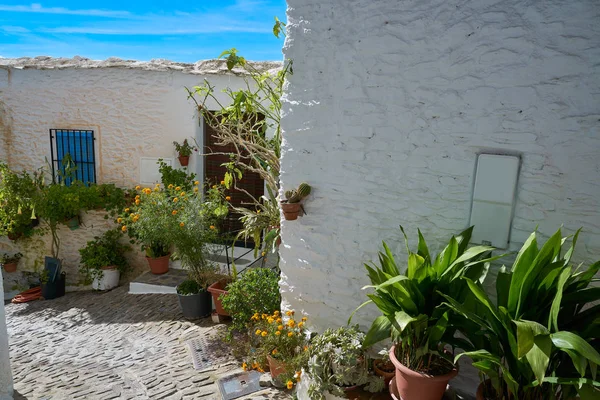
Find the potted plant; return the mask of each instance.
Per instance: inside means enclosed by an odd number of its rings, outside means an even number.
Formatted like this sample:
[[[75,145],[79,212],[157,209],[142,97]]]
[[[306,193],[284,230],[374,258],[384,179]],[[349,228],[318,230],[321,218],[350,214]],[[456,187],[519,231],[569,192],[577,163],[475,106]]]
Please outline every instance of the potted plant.
[[[188,279],[178,285],[176,289],[180,306],[184,317],[190,319],[202,318],[210,315],[212,307],[211,306],[211,298],[210,293],[193,279]]]
[[[6,272],[15,272],[17,269],[17,265],[19,261],[23,256],[21,252],[11,255],[10,255],[6,253],[5,252],[3,256],[0,256],[0,264],[2,264],[5,271]]]
[[[178,153],[178,159],[182,167],[183,166],[188,166],[189,160],[192,153],[196,149],[190,145],[185,138],[184,141],[180,144],[176,141],[172,142]]]
[[[236,280],[228,285],[227,292],[221,299],[221,304],[224,311],[232,317],[232,324],[229,326],[230,338],[233,331],[242,332],[248,330],[248,324],[254,314],[270,314],[280,309],[281,297],[278,284],[279,278],[279,274],[274,270],[267,268],[253,268],[246,271]]]
[[[336,330],[328,329],[321,335],[317,335],[312,339],[309,352],[308,373],[311,379],[308,391],[309,398],[316,400],[326,400],[326,393],[330,393],[335,396],[344,397],[356,391],[358,387],[365,386],[366,390],[372,393],[382,391],[385,387],[383,379],[369,373],[368,362],[363,345],[365,334],[359,330],[357,326],[352,327],[341,327]]]
[[[184,170],[174,168],[166,163],[162,159],[158,159],[157,163],[159,167],[159,172],[161,175],[161,182],[164,188],[173,188],[180,187],[181,190],[188,192],[193,191],[196,174],[192,173],[189,173]]]
[[[476,282],[465,277],[471,295],[468,301],[460,301],[449,295],[444,296],[455,313],[464,319],[459,324],[461,333],[466,337],[464,348],[470,351],[456,355],[456,360],[464,356],[472,357],[474,366],[479,369],[485,378],[478,389],[478,399],[550,399],[567,400],[578,396],[583,400],[600,398],[600,383],[596,379],[596,366],[600,363],[598,319],[600,292],[592,283],[600,267],[600,260],[584,270],[580,265],[574,269],[570,264],[579,232],[574,235],[571,247],[567,250],[568,237],[563,238],[559,229],[539,250],[537,243],[537,233],[533,233],[523,245],[510,269],[503,267],[496,280],[497,302],[493,302]]]
[[[31,236],[37,221],[34,209],[34,205],[37,192],[37,182],[39,178],[38,174],[31,175],[25,171],[19,173],[10,169],[6,163],[0,161],[0,236],[7,236],[11,240],[16,240],[24,236],[26,237]]]
[[[87,280],[92,282],[92,288],[96,290],[109,290],[118,286],[121,274],[125,274],[129,270],[129,266],[125,257],[125,253],[130,250],[130,246],[119,242],[122,235],[120,231],[114,229],[106,232],[101,236],[96,236],[93,241],[88,241],[85,247],[79,250],[81,257],[81,261],[80,272],[84,274]]]
[[[375,374],[383,378],[386,386],[387,387],[392,379],[395,375],[395,366],[391,361],[389,357],[389,349],[384,349],[379,352],[380,358],[374,359],[372,364]]]
[[[311,193],[311,186],[306,183],[301,183],[297,189],[293,189],[285,192],[286,200],[281,202],[281,206],[284,216],[286,220],[296,220],[302,208],[301,201]]]
[[[457,373],[457,369],[450,356],[444,349],[446,344],[456,343],[454,336],[456,329],[450,318],[448,307],[444,306],[443,292],[464,298],[466,282],[461,278],[465,276],[480,280],[489,266],[489,262],[498,258],[488,256],[494,248],[487,246],[478,246],[466,249],[472,233],[472,226],[456,237],[452,237],[447,245],[437,257],[432,258],[420,230],[417,253],[410,251],[404,229],[400,227],[405,238],[408,255],[408,267],[401,273],[388,246],[383,242],[384,252],[379,253],[380,267],[365,265],[372,284],[365,287],[375,289],[365,304],[373,302],[383,314],[376,318],[367,334],[364,345],[369,346],[383,339],[391,338],[394,344],[389,353],[391,361],[396,367],[395,384],[400,396],[406,399],[438,400],[442,398],[447,384]]]
[[[274,383],[280,384],[291,390],[301,379],[302,369],[307,365],[309,345],[306,328],[307,317],[302,317],[296,320],[294,311],[289,310],[283,316],[278,310],[271,314],[263,314],[255,313],[251,318],[250,328],[254,350],[242,365],[243,369],[255,369],[261,372],[268,366]]]

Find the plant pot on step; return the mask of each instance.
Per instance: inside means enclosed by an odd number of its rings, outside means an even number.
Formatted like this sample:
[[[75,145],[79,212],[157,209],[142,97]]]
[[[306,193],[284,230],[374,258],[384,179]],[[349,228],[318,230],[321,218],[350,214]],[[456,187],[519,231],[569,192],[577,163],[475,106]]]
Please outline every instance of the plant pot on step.
[[[75,230],[79,228],[80,226],[79,216],[75,216],[65,221],[65,225],[71,230]]]
[[[169,271],[169,267],[170,253],[168,255],[156,258],[146,257],[146,259],[149,265],[151,272],[156,275],[160,275],[165,273]]]
[[[182,155],[178,156],[178,159],[181,166],[188,166],[189,162],[190,156],[180,156]]]
[[[179,303],[184,317],[188,319],[197,319],[206,317],[210,315],[212,307],[211,298],[211,294],[205,290],[197,294],[185,295],[178,294]]]
[[[98,277],[94,278],[92,285],[93,290],[109,290],[114,288],[118,286],[120,277],[120,273],[115,266],[108,266],[102,268],[102,278],[98,279]]]
[[[375,373],[383,378],[386,386],[388,386],[391,380],[395,375],[395,368],[391,361],[386,363],[381,359],[374,359],[373,362],[373,369]]]
[[[286,368],[285,363],[279,360],[273,358],[269,355],[268,354],[267,359],[271,376],[273,380],[277,378],[278,376],[286,371]]]
[[[405,366],[396,358],[395,351],[396,346],[392,346],[389,353],[390,359],[396,368],[395,375],[395,382],[399,396],[403,399],[436,400],[441,400],[447,387],[449,381],[457,375],[458,371],[456,367],[448,373],[443,375],[433,376],[414,371]]]
[[[297,219],[302,207],[301,208],[301,203],[290,203],[286,201],[282,201],[281,203],[281,207],[284,215],[284,218],[289,221]]]
[[[216,282],[209,286],[207,290],[211,293],[213,301],[215,305],[216,312],[220,315],[225,316],[229,316],[229,314],[225,311],[219,298],[223,294],[229,293],[225,290],[227,282],[223,280],[220,281]]]
[[[51,281],[41,284],[41,292],[42,296],[45,300],[49,300],[64,296],[65,295],[66,279],[66,274],[63,272],[58,276],[56,280],[52,282]]]
[[[4,265],[3,263],[4,271],[8,273],[16,272],[17,268],[17,263],[5,263]]]

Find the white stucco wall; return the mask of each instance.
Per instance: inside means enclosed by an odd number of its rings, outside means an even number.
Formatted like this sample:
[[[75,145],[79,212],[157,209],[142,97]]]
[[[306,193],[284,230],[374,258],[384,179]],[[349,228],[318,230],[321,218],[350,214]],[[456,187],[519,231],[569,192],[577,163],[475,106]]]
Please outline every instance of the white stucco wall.
[[[73,59],[57,59],[42,57],[33,59],[0,59],[0,160],[6,160],[12,169],[32,171],[45,165],[51,159],[49,129],[93,129],[95,135],[97,183],[113,183],[121,187],[131,187],[140,182],[140,157],[173,158],[175,167],[179,166],[177,155],[172,142],[196,137],[202,145],[202,133],[194,103],[188,99],[185,87],[193,88],[208,79],[221,103],[227,104],[228,96],[222,92],[226,87],[236,91],[246,85],[238,70],[235,74],[227,72],[224,62],[211,60],[192,64],[175,63],[163,60],[140,62],[113,59],[94,61],[77,57]],[[67,274],[67,285],[77,285],[81,278],[77,272],[80,258],[78,251],[88,241],[113,226],[111,221],[104,220],[102,213],[93,211],[82,215],[84,226],[76,231],[61,229],[61,257]],[[42,265],[44,255],[50,254],[50,237],[12,242],[5,238],[0,238],[0,253],[21,251],[26,255],[18,267],[19,271],[33,271]],[[202,158],[194,154],[187,169],[202,178]],[[280,63],[264,62],[253,65],[260,70],[276,69]],[[147,268],[144,259],[138,255],[133,261],[136,268]],[[210,101],[209,106],[218,108],[216,102]]]
[[[359,288],[368,283],[362,263],[375,259],[382,240],[386,240],[401,260],[406,260],[398,224],[404,225],[414,246],[419,227],[433,249],[438,250],[441,242],[468,225],[476,154],[487,151],[521,154],[522,162],[509,249],[516,250],[537,225],[543,237],[553,233],[562,223],[568,232],[584,227],[577,249],[577,261],[595,261],[600,253],[600,23],[600,3],[594,0],[532,2],[528,1],[391,0],[288,0],[288,35],[284,49],[285,57],[294,60],[294,74],[290,76],[284,101],[282,125],[284,133],[282,183],[286,189],[305,181],[314,187],[304,206],[308,215],[282,225],[283,243],[281,247],[282,293],[287,306],[307,312],[318,329],[345,324],[350,313],[367,298]],[[357,315],[357,321],[369,324],[376,312],[366,309]]]
[[[0,400],[12,400],[13,390],[13,383],[10,365],[8,337],[6,323],[4,303],[3,299],[4,295],[3,284],[3,272],[0,268]]]

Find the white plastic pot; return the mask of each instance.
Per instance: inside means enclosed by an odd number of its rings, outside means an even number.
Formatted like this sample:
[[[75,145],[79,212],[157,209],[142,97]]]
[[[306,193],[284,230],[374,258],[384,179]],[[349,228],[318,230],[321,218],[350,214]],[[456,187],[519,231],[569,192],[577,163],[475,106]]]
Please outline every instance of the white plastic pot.
[[[118,286],[120,277],[120,272],[113,267],[112,269],[102,269],[103,275],[101,279],[95,278],[92,283],[92,288],[95,290],[109,290],[114,288]]]

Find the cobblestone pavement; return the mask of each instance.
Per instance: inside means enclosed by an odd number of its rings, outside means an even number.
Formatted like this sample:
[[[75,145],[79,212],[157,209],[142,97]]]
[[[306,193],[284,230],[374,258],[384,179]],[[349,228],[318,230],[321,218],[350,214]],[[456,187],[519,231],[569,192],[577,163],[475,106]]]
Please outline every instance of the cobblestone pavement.
[[[215,381],[220,376],[239,369],[221,339],[224,335],[224,325],[213,325],[210,318],[192,322],[182,318],[176,295],[129,295],[125,286],[106,293],[90,292],[69,293],[60,299],[6,305],[11,362],[15,384],[15,399],[99,399],[215,399],[220,397]],[[221,363],[201,372],[194,369],[185,341],[200,335],[210,335],[212,353],[224,356]],[[283,393],[268,390],[254,395],[248,398],[286,398]]]

